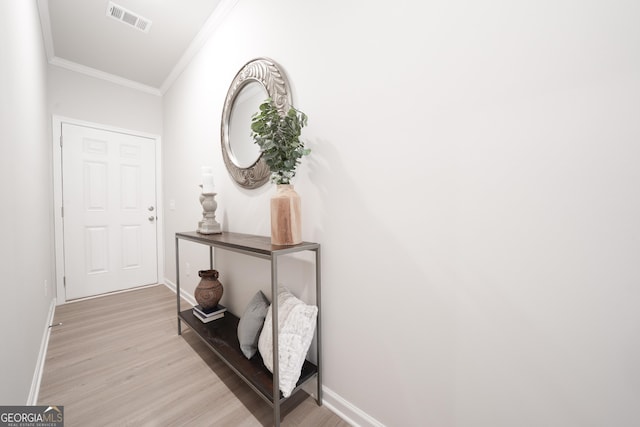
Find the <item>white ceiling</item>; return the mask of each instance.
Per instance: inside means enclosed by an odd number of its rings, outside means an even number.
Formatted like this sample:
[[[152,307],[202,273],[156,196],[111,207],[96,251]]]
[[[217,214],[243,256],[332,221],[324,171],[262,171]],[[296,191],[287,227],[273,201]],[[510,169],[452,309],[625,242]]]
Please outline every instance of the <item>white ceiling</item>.
[[[187,64],[191,57],[200,47],[208,35],[237,0],[111,0],[117,5],[152,22],[148,34],[106,15],[110,0],[38,0],[38,4],[49,63],[156,94],[162,94]]]

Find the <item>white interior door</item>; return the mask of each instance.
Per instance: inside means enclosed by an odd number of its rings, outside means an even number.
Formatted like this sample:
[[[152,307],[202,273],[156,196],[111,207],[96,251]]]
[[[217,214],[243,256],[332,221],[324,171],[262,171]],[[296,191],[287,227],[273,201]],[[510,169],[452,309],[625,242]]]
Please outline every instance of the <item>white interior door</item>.
[[[155,173],[155,140],[147,138],[72,124],[62,123],[62,176],[64,259],[66,299],[69,300],[121,290],[144,285],[157,283],[156,182]]]

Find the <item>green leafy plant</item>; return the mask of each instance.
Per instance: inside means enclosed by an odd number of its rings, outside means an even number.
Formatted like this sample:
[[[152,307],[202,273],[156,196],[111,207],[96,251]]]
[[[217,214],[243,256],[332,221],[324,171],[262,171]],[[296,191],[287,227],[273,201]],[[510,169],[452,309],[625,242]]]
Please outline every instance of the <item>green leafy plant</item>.
[[[291,179],[295,176],[296,169],[300,162],[302,157],[310,153],[310,149],[306,149],[300,138],[302,128],[307,125],[307,117],[303,112],[291,107],[285,115],[280,114],[272,99],[268,98],[265,102],[260,105],[259,110],[252,118],[251,128],[254,141],[260,148],[264,159],[271,172],[271,181],[277,184],[290,184]]]

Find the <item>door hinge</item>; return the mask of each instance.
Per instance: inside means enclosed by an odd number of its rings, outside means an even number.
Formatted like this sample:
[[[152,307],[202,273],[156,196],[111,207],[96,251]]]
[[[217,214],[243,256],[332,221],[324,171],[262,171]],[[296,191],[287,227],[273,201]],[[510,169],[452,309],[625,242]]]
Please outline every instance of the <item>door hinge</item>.
[[[63,286],[66,290],[66,276],[63,276]]]
[[[62,149],[63,143],[63,137],[61,134],[60,139],[60,146]]]
[[[62,205],[61,210],[61,217],[64,218],[64,208]]]

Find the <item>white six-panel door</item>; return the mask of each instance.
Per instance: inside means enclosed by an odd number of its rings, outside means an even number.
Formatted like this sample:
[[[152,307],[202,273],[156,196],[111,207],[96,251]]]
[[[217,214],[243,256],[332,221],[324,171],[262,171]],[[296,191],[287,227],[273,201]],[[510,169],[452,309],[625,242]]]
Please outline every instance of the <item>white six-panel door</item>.
[[[157,243],[156,216],[155,141],[152,139],[78,125],[62,123],[62,174],[64,263],[67,300],[102,294],[149,284],[157,283]]]

